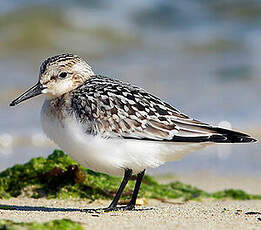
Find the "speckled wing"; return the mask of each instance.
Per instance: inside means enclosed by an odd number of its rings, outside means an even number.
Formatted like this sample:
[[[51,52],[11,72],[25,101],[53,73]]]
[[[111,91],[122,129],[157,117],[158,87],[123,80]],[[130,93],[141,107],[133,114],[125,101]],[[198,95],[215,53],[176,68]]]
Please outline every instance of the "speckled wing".
[[[191,118],[181,113],[170,105],[164,102],[155,96],[136,86],[116,80],[101,76],[93,76],[82,85],[73,91],[71,106],[75,115],[86,128],[86,132],[101,135],[107,138],[116,137],[149,140],[160,141],[193,142],[211,141],[218,142],[225,142],[227,138],[219,131],[224,129],[212,127],[206,124]]]

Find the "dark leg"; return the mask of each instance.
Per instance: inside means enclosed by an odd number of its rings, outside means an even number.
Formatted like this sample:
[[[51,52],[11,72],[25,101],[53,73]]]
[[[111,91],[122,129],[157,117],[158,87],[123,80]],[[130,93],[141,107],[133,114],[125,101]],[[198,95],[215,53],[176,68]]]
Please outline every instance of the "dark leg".
[[[116,207],[122,193],[132,174],[132,170],[130,169],[126,169],[125,172],[124,177],[120,186],[113,200],[109,206],[110,207],[105,208],[104,211],[107,212],[105,211],[110,211],[117,210],[117,208]]]
[[[124,209],[127,210],[131,210],[135,208],[136,201],[140,187],[142,180],[143,177],[145,173],[145,169],[144,171],[140,172],[137,176],[135,187],[133,192],[131,200]]]

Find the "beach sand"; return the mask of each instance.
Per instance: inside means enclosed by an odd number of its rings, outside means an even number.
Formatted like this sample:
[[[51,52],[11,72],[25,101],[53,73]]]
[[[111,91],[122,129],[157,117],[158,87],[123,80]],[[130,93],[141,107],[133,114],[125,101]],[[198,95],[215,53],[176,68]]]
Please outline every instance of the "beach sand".
[[[0,213],[0,218],[5,219],[12,220],[16,222],[29,222],[34,221],[45,222],[50,220],[67,218],[82,224],[85,229],[164,229],[235,229],[240,230],[253,229],[261,229],[261,200],[237,201],[222,201],[204,200],[201,202],[191,201],[185,202],[174,200],[168,200],[164,202],[157,200],[147,200],[147,204],[142,206],[138,206],[136,211],[121,211],[105,213],[90,213],[82,212],[81,209],[103,207],[109,204],[109,201],[98,201],[88,204],[88,201],[80,200],[53,200],[25,198],[14,198],[9,200],[0,200],[0,206],[2,206]]]
[[[38,199],[20,197],[7,200],[0,200],[0,219],[6,219],[18,222],[31,222],[33,221],[44,222],[56,219],[67,218],[80,223],[87,229],[149,229],[231,229],[244,230],[249,229],[253,230],[257,229],[261,229],[261,200],[249,200],[245,201],[204,199],[200,202],[198,201],[166,200],[162,201],[153,199],[148,200],[146,199],[143,206],[137,206],[137,211],[116,212],[104,213],[90,213],[82,212],[82,209],[106,207],[110,201],[97,200],[91,203],[86,200],[76,200],[70,199],[66,200]],[[182,180],[182,182],[188,183],[210,192],[230,188],[242,189],[253,194],[260,194],[260,179],[258,176],[254,177],[230,176],[216,176],[212,174],[204,172],[191,175],[183,175],[182,179],[178,176],[174,177]],[[173,176],[160,178],[160,182],[168,182],[173,181]],[[138,201],[144,201],[142,198]]]

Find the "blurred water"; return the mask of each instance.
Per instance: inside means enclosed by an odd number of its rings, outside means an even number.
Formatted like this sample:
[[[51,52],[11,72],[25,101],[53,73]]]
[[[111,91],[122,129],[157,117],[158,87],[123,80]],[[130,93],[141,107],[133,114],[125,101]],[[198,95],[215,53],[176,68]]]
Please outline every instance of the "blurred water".
[[[0,76],[1,80],[0,89],[0,170],[19,162],[24,162],[35,156],[46,156],[55,148],[44,140],[40,144],[31,140],[41,133],[39,114],[43,98],[39,98],[20,105],[14,109],[8,106],[9,102],[37,80],[40,62],[47,57],[58,53],[73,52],[85,57],[98,73],[132,82],[158,95],[186,113],[200,120],[214,124],[227,119],[237,130],[249,130],[260,139],[261,121],[260,99],[261,95],[261,32],[260,27],[261,1],[226,0],[216,1],[193,0],[174,1],[168,0],[102,1],[51,1],[0,1]],[[159,168],[154,172],[182,172],[206,169],[219,173],[240,173],[261,174],[261,144],[212,147],[191,155],[179,162],[171,163]],[[1,145],[1,136],[4,143],[10,143]],[[11,142],[7,137],[11,136]]]

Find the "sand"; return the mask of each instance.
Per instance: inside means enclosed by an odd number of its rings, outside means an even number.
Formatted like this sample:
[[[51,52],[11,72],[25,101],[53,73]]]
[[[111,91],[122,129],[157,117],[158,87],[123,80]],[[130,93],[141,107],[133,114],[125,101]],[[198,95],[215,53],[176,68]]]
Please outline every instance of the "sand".
[[[138,206],[136,211],[121,211],[106,213],[91,213],[81,212],[85,208],[96,208],[108,205],[110,201],[97,201],[93,203],[89,203],[83,200],[53,200],[25,198],[15,198],[7,200],[0,200],[0,206],[7,205],[9,210],[0,209],[0,218],[11,220],[18,222],[27,222],[36,221],[43,222],[55,219],[68,218],[79,223],[83,224],[85,229],[148,229],[238,229],[236,230],[245,229],[261,229],[261,200],[239,201],[222,201],[204,200],[200,202],[193,201],[183,202],[175,200],[170,200],[163,202],[156,200],[147,200],[147,204],[143,206]]]
[[[14,198],[7,200],[0,200],[0,207],[4,205],[7,209],[5,210],[0,208],[0,219],[6,219],[18,222],[27,222],[36,221],[43,222],[56,219],[69,218],[82,224],[87,229],[148,229],[209,229],[231,229],[242,230],[249,229],[253,230],[257,229],[261,229],[261,200],[238,201],[232,200],[218,201],[207,199],[200,202],[193,201],[183,202],[180,200],[168,200],[164,202],[157,200],[146,200],[145,205],[137,207],[137,211],[116,212],[104,213],[99,214],[82,212],[82,209],[106,207],[110,201],[97,201],[90,203],[85,200],[56,200],[21,198]],[[209,173],[199,173],[191,175],[183,175],[182,182],[188,183],[196,186],[209,192],[230,188],[242,189],[253,194],[261,194],[260,177],[227,176],[227,177],[216,176]],[[173,177],[165,178],[160,182],[168,182],[173,181]],[[179,176],[175,176],[180,180]]]

